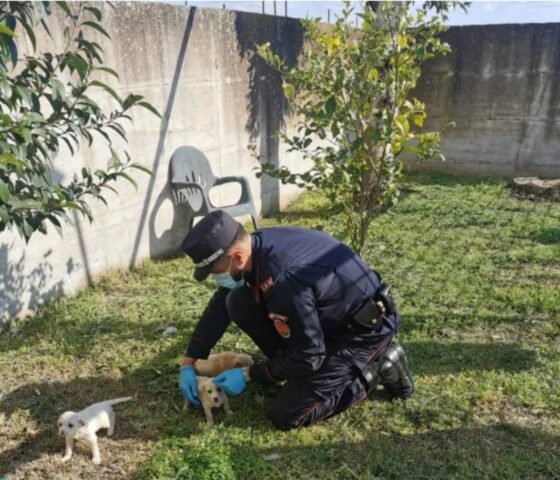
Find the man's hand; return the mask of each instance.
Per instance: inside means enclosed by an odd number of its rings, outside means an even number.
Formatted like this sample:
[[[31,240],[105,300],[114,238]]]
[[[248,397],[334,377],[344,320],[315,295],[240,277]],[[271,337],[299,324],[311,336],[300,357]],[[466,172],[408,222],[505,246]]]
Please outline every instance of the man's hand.
[[[213,378],[213,382],[222,389],[229,395],[238,395],[245,389],[246,385],[243,368],[233,368],[225,371]]]
[[[191,405],[200,406],[200,402],[198,398],[198,388],[196,376],[194,369],[192,365],[186,365],[180,368],[179,383],[179,387],[182,394],[186,401],[190,403]]]

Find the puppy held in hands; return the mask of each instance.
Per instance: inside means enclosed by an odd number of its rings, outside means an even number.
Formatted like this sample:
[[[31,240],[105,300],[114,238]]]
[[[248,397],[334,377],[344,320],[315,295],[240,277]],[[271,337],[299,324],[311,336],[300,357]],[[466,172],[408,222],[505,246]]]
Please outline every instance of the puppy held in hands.
[[[115,425],[115,415],[112,406],[116,404],[128,401],[133,397],[125,397],[96,403],[79,412],[68,411],[61,414],[58,420],[59,435],[65,438],[66,444],[66,452],[60,461],[65,462],[72,458],[74,444],[75,440],[83,440],[89,444],[92,452],[92,463],[97,464],[101,463],[97,439],[97,431],[101,429],[108,429],[107,435],[112,436]]]
[[[200,375],[209,377],[213,377],[228,369],[244,367],[251,367],[254,363],[252,358],[250,355],[243,353],[224,352],[210,355],[207,360],[197,360],[194,365],[195,371]]]
[[[211,378],[203,376],[197,376],[198,392],[200,401],[204,410],[208,426],[213,426],[214,424],[212,409],[217,408],[224,407],[225,412],[228,416],[233,413],[230,407],[229,400],[226,394],[213,382]]]

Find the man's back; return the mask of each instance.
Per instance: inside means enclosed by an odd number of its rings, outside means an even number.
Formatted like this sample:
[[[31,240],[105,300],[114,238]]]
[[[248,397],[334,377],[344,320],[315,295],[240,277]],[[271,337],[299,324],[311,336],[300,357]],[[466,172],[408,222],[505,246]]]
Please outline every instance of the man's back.
[[[287,301],[283,296],[289,291],[284,287],[288,282],[294,291],[293,285],[311,289],[320,321],[325,333],[337,331],[348,316],[374,294],[380,283],[376,275],[354,252],[334,238],[316,230],[287,227],[279,227],[259,230],[253,234],[254,239],[253,248],[254,261],[259,267],[259,285],[265,285],[261,290],[267,303],[276,304]]]

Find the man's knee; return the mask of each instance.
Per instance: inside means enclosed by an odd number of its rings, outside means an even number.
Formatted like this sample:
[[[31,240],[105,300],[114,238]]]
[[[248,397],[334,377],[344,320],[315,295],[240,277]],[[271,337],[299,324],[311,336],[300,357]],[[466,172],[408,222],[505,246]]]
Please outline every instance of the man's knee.
[[[282,431],[287,431],[298,427],[299,425],[296,418],[285,408],[284,408],[276,402],[273,401],[269,408],[268,407],[267,416],[272,422],[276,428]]]

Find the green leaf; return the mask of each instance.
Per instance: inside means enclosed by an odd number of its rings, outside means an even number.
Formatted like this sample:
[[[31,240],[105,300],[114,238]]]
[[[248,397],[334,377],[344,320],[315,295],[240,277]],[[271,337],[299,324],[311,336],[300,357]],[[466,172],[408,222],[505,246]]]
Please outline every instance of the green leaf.
[[[96,198],[100,200],[107,206],[108,206],[108,204],[104,197],[98,193],[95,192],[91,194]]]
[[[26,102],[31,107],[33,103],[31,91],[26,88],[22,86],[16,84],[15,89],[21,99]]]
[[[17,210],[21,210],[28,209],[33,210],[40,209],[44,206],[41,201],[30,199],[20,200],[14,197],[12,197],[11,201],[7,203],[14,205],[12,206]]]
[[[138,102],[138,105],[143,107],[155,114],[158,118],[162,118],[161,114],[158,112],[156,108],[146,101],[141,101],[143,102]]]
[[[129,167],[132,168],[140,170],[150,175],[151,176],[153,176],[153,171],[148,168],[144,166],[137,163],[132,163],[134,164],[130,164]]]
[[[124,100],[122,104],[124,110],[125,109],[126,110],[135,105],[144,98],[143,96],[139,95],[129,94]]]
[[[373,68],[372,68],[368,74],[368,80],[371,81],[375,82],[376,81],[379,79],[379,73],[377,69]]]
[[[8,212],[5,208],[1,207],[0,208],[0,221],[4,223],[4,224],[8,224],[10,221],[10,216]]]
[[[60,136],[62,137],[59,137],[68,147],[71,153],[71,155],[74,155],[75,153],[74,148],[72,144],[69,139],[64,136]]]
[[[284,95],[289,101],[292,101],[295,97],[295,89],[293,85],[286,82],[283,82],[282,87]]]
[[[110,39],[111,38],[109,34],[97,23],[92,21],[86,21],[82,23],[82,26],[88,26],[98,31]]]
[[[27,34],[31,42],[33,47],[33,51],[37,50],[36,49],[36,38],[32,28],[27,22],[24,21],[20,23],[26,31]]]
[[[320,42],[327,48],[327,52],[329,56],[330,55],[340,47],[341,43],[341,39],[333,36],[323,35],[322,34],[319,38]]]
[[[118,79],[119,79],[119,76],[117,72],[111,68],[103,66],[99,67],[96,67],[95,70],[98,70],[103,71],[112,75]]]
[[[399,47],[402,48],[406,47],[407,45],[408,40],[406,35],[399,34],[397,37],[397,42]]]
[[[82,211],[82,207],[77,203],[73,201],[69,201],[64,204],[64,208],[68,208],[75,209]]]
[[[352,151],[355,151],[359,149],[363,145],[364,141],[365,140],[361,137],[359,137],[355,139],[351,146]]]
[[[333,137],[337,137],[338,136],[340,132],[339,127],[337,123],[333,123],[331,127],[331,133]]]
[[[40,22],[50,39],[51,38],[52,40],[52,36],[48,27],[48,26],[44,20],[42,18]]]
[[[9,188],[7,184],[1,180],[0,181],[0,200],[4,203],[8,203],[8,199],[10,198],[10,192]]]
[[[68,6],[66,1],[56,1],[56,3],[65,13],[68,17],[72,17],[72,14],[70,9]]]
[[[117,175],[118,176],[122,177],[129,181],[136,189],[138,188],[137,184],[134,179],[132,179],[129,175],[124,172],[118,172]]]
[[[426,115],[424,112],[417,112],[412,116],[412,120],[414,124],[418,127],[422,127],[423,126]]]
[[[27,122],[28,123],[46,123],[46,119],[40,114],[36,112],[28,111],[30,112],[26,112],[23,116],[23,120]]]
[[[394,119],[395,123],[400,133],[404,138],[408,135],[410,127],[409,128],[409,123],[405,116],[404,115],[400,115]]]
[[[13,165],[17,167],[26,168],[27,164],[13,156],[8,154],[3,154],[5,155],[0,156],[0,163]]]
[[[121,168],[123,164],[122,163],[118,154],[114,149],[110,147],[111,157],[109,160],[107,168],[111,170]]]
[[[13,37],[14,35],[14,31],[5,25],[1,23],[0,24],[0,34],[2,35],[6,35],[10,37]]]
[[[11,64],[15,67],[18,61],[18,49],[16,43],[11,39],[13,38],[8,37],[5,42],[7,44],[10,56]]]
[[[58,219],[55,215],[49,214],[51,215],[47,215],[47,217],[56,227],[61,228],[61,225]]]
[[[22,233],[27,243],[35,230],[25,219],[19,226],[18,224],[18,230]]]
[[[325,110],[327,115],[330,116],[333,114],[336,108],[336,101],[334,97],[332,95],[327,101],[325,104]]]
[[[97,20],[100,21],[102,20],[102,16],[101,12],[98,8],[89,6],[85,6],[84,9],[85,11],[89,11],[93,13]]]
[[[13,130],[13,132],[17,135],[23,140],[25,144],[30,144],[33,140],[31,133],[28,128],[22,127],[18,127]]]
[[[126,133],[124,129],[120,124],[116,123],[111,123],[113,124],[106,125],[105,129],[106,128],[108,128],[113,130],[116,132],[126,141]]]
[[[103,89],[116,99],[121,106],[122,104],[122,100],[116,92],[108,85],[102,82],[97,80],[92,80],[91,85],[99,87]]]
[[[82,136],[87,139],[88,143],[88,146],[91,146],[93,142],[93,137],[86,129],[82,129],[81,132]]]
[[[7,81],[2,81],[0,84],[1,91],[3,99],[7,101],[11,98],[13,92],[10,83]]]
[[[94,130],[100,134],[105,138],[109,145],[113,144],[112,143],[112,141],[110,137],[106,132],[101,129],[103,128],[95,128]]]
[[[66,98],[65,86],[62,82],[56,79],[52,79],[51,82],[51,86],[53,98],[63,100]]]
[[[0,112],[0,125],[5,126],[11,126],[14,122],[12,118],[8,115]]]
[[[79,75],[82,80],[84,79],[87,73],[89,67],[86,61],[79,56],[75,54],[71,53],[67,53],[66,56],[65,63],[77,70]]]

